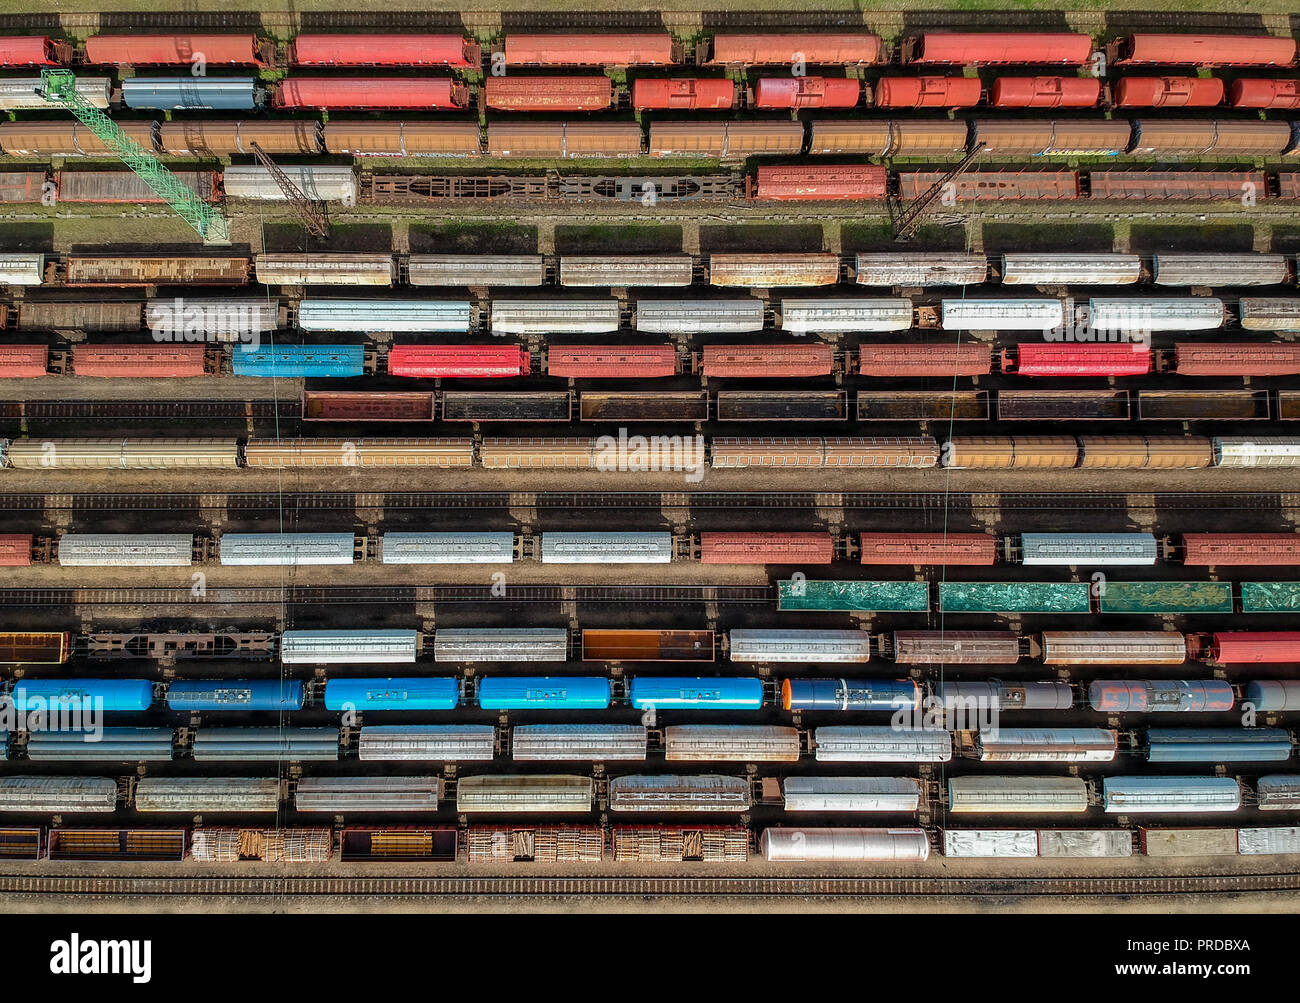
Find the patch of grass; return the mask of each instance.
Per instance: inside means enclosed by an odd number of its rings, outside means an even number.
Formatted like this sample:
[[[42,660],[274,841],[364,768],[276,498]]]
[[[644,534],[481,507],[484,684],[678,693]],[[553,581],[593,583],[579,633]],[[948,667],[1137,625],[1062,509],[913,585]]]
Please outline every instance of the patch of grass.
[[[1166,251],[1215,251],[1248,252],[1253,249],[1254,230],[1252,224],[1210,224],[1198,226],[1186,225],[1161,225],[1133,224],[1130,230],[1131,235],[1130,244],[1132,252],[1147,253]]]
[[[824,234],[820,224],[811,223],[807,224],[757,224],[709,225],[700,227],[700,248],[702,253],[761,251],[792,253],[821,251],[824,246]]]
[[[535,254],[538,250],[537,227],[500,223],[463,223],[441,224],[412,223],[409,230],[409,244],[411,253]]]
[[[1010,251],[1045,251],[1075,250],[1086,252],[1111,252],[1114,248],[1115,234],[1112,226],[1106,224],[1046,223],[1027,225],[990,223],[984,225],[982,233],[985,251],[992,253]]]
[[[674,225],[621,225],[595,224],[578,226],[558,225],[555,231],[555,251],[560,254],[613,254],[680,253],[682,249],[682,228]]]

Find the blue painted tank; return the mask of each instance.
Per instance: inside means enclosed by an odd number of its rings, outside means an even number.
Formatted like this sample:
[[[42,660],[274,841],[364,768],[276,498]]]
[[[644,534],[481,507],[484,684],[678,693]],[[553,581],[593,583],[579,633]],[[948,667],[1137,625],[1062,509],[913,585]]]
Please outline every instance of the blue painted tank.
[[[232,351],[232,373],[238,376],[292,378],[323,377],[344,378],[364,375],[364,347],[359,345],[283,345],[253,348],[239,344]]]
[[[905,679],[889,680],[862,679],[802,678],[784,680],[781,687],[783,708],[787,710],[828,710],[833,711],[918,709],[920,705],[920,688],[914,681]]]
[[[333,711],[356,710],[452,710],[458,706],[460,699],[459,680],[449,677],[389,677],[385,678],[345,678],[328,680],[325,688],[324,701],[326,709]]]
[[[187,75],[183,77],[136,77],[124,79],[122,88],[123,102],[128,108],[145,109],[179,109],[252,110],[258,106],[260,96],[255,77],[196,77]]]
[[[660,677],[638,676],[631,679],[629,694],[632,706],[639,709],[703,708],[715,710],[758,710],[763,704],[763,683],[757,677]]]
[[[304,695],[302,682],[290,680],[178,680],[170,684],[167,694],[167,702],[170,709],[187,711],[212,710],[287,711],[302,709]]]
[[[1290,735],[1284,728],[1252,728],[1182,729],[1147,729],[1148,761],[1155,762],[1229,763],[1236,762],[1283,762],[1290,758],[1292,750]]]
[[[70,710],[117,712],[141,712],[147,710],[153,702],[153,685],[148,680],[96,679],[74,679],[48,680],[23,679],[16,683],[11,694],[16,711],[24,713],[55,707]]]
[[[611,702],[611,691],[608,679],[601,677],[532,677],[488,677],[480,680],[478,686],[478,702],[481,709],[498,710],[537,708],[574,709],[606,709]]]

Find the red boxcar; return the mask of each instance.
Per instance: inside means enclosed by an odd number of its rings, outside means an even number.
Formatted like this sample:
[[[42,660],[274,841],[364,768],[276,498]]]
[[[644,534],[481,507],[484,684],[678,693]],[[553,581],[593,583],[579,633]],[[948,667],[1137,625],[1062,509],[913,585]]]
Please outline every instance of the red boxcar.
[[[1182,537],[1184,551],[1183,564],[1193,566],[1287,566],[1300,564],[1300,534],[1290,533],[1185,533]]]
[[[1100,102],[1101,80],[1092,78],[1045,76],[1020,78],[1000,77],[994,81],[991,93],[991,106],[1001,108],[1079,108],[1094,107]]]
[[[724,79],[702,78],[674,78],[670,79],[639,79],[633,82],[632,101],[635,110],[711,110],[731,108],[735,101],[735,87],[732,81]]]
[[[1275,664],[1300,662],[1300,631],[1269,631],[1243,632],[1217,632],[1213,634],[1211,652],[1212,660],[1225,664]]]
[[[885,168],[877,165],[817,165],[813,166],[758,166],[753,197],[762,200],[850,200],[877,199],[886,197],[888,176]]]
[[[834,538],[830,533],[810,532],[702,532],[700,536],[701,564],[805,564],[824,565],[832,563],[834,555]]]
[[[203,376],[205,372],[206,349],[204,345],[162,344],[151,343],[122,345],[76,344],[72,347],[72,361],[73,373],[78,376],[117,378],[162,378]]]
[[[605,65],[670,65],[677,61],[672,37],[666,33],[642,34],[507,34],[504,45],[504,56],[506,65],[596,66]]]
[[[1114,89],[1114,100],[1117,107],[1212,107],[1222,103],[1224,96],[1224,86],[1222,81],[1216,78],[1181,77],[1127,77],[1118,81]]]
[[[859,375],[892,377],[915,376],[971,376],[988,374],[991,370],[991,351],[989,346],[967,341],[955,344],[863,343],[860,348]]]
[[[1229,104],[1235,108],[1270,109],[1293,109],[1300,108],[1300,80],[1292,79],[1269,80],[1265,79],[1239,79],[1233,82],[1229,94]]]
[[[51,66],[64,65],[70,62],[72,51],[71,47],[67,42],[55,41],[45,36],[34,36],[10,36],[0,37],[0,66],[7,67],[42,66]]]
[[[1300,374],[1300,343],[1279,342],[1261,343],[1220,343],[1193,342],[1174,344],[1175,371],[1181,375],[1204,376],[1271,376]]]
[[[477,68],[481,62],[481,49],[478,43],[454,34],[301,34],[296,37],[289,48],[290,65],[307,66],[416,66],[443,65],[454,68]]]
[[[303,108],[322,109],[447,110],[465,108],[468,104],[468,89],[464,84],[449,78],[288,78],[277,84],[274,93],[274,104],[276,108],[295,109]]]
[[[976,533],[862,533],[859,540],[861,553],[860,563],[866,565],[951,565],[990,566],[996,562],[997,540],[993,535]]]
[[[713,40],[710,63],[749,65],[805,64],[852,65],[873,64],[881,61],[883,49],[880,36],[863,33],[842,33],[838,34],[770,34],[716,35]]]
[[[1141,375],[1150,372],[1152,367],[1151,348],[1135,343],[1112,343],[1032,342],[1017,344],[1013,349],[1002,349],[1001,362],[1003,372],[1029,376],[1118,376]]]
[[[304,420],[312,421],[433,421],[435,399],[433,393],[406,392],[374,392],[312,391],[303,391],[301,412]]]
[[[828,375],[832,372],[834,352],[831,345],[823,343],[793,345],[705,345],[702,351],[701,370],[703,376],[749,378],[762,377],[783,378]]]
[[[817,77],[763,77],[758,80],[755,87],[755,107],[763,109],[834,108],[851,108],[857,105],[861,91],[861,84],[857,79]]]
[[[1070,200],[1078,198],[1080,193],[1079,171],[1002,170],[985,172],[968,171],[951,181],[957,202],[981,200]],[[940,172],[912,172],[902,171],[897,174],[900,198],[909,200],[921,197],[945,176]]]
[[[1238,202],[1245,191],[1254,190],[1261,198],[1266,196],[1266,177],[1263,171],[1242,172],[1187,171],[1183,172],[1128,171],[1090,171],[1090,199],[1167,200],[1231,199]]]
[[[875,105],[879,107],[895,107],[910,108],[933,107],[943,108],[976,107],[982,96],[982,84],[978,78],[927,75],[912,77],[884,77],[877,82],[875,93]]]
[[[487,108],[504,111],[588,112],[608,109],[613,101],[613,82],[605,76],[571,77],[553,77],[487,76],[485,83],[485,99]]]
[[[0,378],[30,378],[46,375],[48,368],[48,345],[15,345],[0,345]]]
[[[94,65],[190,65],[200,57],[208,65],[263,65],[262,47],[256,36],[249,34],[185,34],[181,35],[95,35],[88,38],[85,45],[85,62]]]
[[[495,378],[527,375],[530,369],[530,354],[518,346],[440,345],[402,345],[392,347],[388,354],[388,374],[396,376],[423,377],[472,377]]]
[[[678,356],[673,345],[659,345],[627,346],[580,345],[569,346],[551,345],[547,354],[547,371],[549,375],[567,378],[652,378],[676,375]]]
[[[1078,33],[979,32],[927,32],[904,43],[903,62],[965,65],[980,64],[1069,65],[1080,66],[1088,62],[1092,52],[1092,41],[1090,35]]]
[[[1294,62],[1296,51],[1295,39],[1268,35],[1239,35],[1160,34],[1138,33],[1121,39],[1116,48],[1116,64],[1157,64],[1211,66],[1289,66]]]
[[[32,554],[34,539],[33,534],[0,534],[0,566],[9,567],[20,567],[29,566],[32,562]]]

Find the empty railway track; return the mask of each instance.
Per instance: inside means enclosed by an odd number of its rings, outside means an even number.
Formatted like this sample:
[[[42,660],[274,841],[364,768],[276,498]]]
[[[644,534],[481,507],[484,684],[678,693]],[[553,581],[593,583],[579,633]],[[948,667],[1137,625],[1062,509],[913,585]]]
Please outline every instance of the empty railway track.
[[[1277,874],[1093,877],[834,877],[754,876],[716,877],[584,876],[349,877],[141,876],[89,877],[12,874],[0,876],[0,896],[68,896],[84,898],[130,898],[212,896],[251,898],[502,898],[676,898],[680,897],[801,898],[864,898],[918,896],[957,898],[1129,897],[1151,895],[1232,895],[1300,890],[1300,873]]]

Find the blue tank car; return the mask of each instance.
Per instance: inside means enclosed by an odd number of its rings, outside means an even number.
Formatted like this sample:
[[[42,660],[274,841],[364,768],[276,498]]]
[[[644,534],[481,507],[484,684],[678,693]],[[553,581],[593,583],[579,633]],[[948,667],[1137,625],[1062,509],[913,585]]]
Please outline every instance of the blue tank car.
[[[1236,762],[1284,762],[1290,759],[1292,751],[1290,733],[1284,729],[1264,727],[1244,728],[1192,729],[1162,729],[1152,728],[1147,730],[1147,752],[1149,762],[1183,762],[1224,764]]]
[[[44,680],[24,679],[16,683],[11,694],[16,712],[24,713],[53,708],[59,708],[70,711],[145,712],[153,702],[153,684],[146,680],[80,679]]]
[[[815,678],[787,679],[782,682],[782,703],[785,710],[827,710],[831,711],[870,710],[890,711],[901,709],[916,710],[920,705],[920,688],[914,681],[904,679],[890,680]]]
[[[611,702],[611,689],[608,679],[601,677],[488,677],[480,680],[478,686],[478,704],[484,710],[531,709],[606,709]]]
[[[324,377],[344,378],[364,375],[364,347],[359,345],[283,345],[252,349],[241,345],[235,347],[231,354],[233,375],[238,376],[291,378]]]
[[[759,678],[711,677],[656,677],[638,676],[631,679],[629,694],[632,706],[638,709],[651,709],[698,708],[716,710],[755,710],[761,708],[763,701],[763,684]]]
[[[350,678],[332,679],[327,682],[324,694],[325,708],[332,711],[397,710],[452,710],[458,706],[460,699],[459,680],[449,677],[390,677],[386,678]]]
[[[187,711],[218,710],[275,711],[301,710],[304,698],[303,685],[300,681],[280,680],[237,680],[181,680],[173,682],[168,688],[167,701],[169,709]]]

